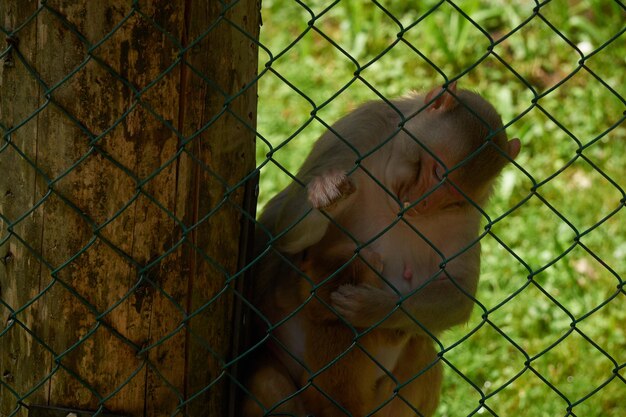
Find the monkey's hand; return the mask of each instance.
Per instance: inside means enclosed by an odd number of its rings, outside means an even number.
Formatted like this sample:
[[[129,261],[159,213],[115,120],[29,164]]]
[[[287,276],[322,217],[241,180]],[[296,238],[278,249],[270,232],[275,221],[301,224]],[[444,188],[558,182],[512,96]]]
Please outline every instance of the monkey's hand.
[[[331,293],[331,305],[338,314],[353,326],[357,328],[367,328],[378,324],[390,316],[396,306],[398,299],[394,294],[379,288],[366,284],[359,285],[344,285],[339,287],[335,292]]]
[[[308,198],[313,207],[319,209],[327,209],[352,194],[356,189],[354,182],[343,171],[335,170],[331,170],[319,176],[314,177],[307,185],[307,190]]]

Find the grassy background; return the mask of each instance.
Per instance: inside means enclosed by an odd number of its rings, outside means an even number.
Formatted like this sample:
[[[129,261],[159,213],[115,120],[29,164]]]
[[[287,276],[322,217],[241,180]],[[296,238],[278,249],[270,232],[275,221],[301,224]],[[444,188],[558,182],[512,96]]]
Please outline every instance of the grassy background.
[[[626,416],[626,292],[617,288],[626,278],[626,212],[623,201],[626,184],[626,103],[626,33],[614,38],[626,29],[626,10],[620,3],[600,0],[547,2],[534,16],[534,3],[471,0],[458,2],[459,7],[496,41],[500,41],[489,56],[476,66],[491,45],[488,37],[447,2],[425,17],[435,2],[384,1],[386,12],[367,0],[343,0],[327,10],[334,2],[327,0],[263,0],[260,69],[265,72],[260,81],[258,164],[262,166],[260,206],[291,180],[287,172],[295,173],[313,142],[325,129],[310,113],[330,124],[362,102],[382,96],[393,98],[414,90],[427,90],[444,82],[443,74],[451,78],[464,73],[458,85],[481,93],[499,109],[512,137],[520,137],[523,144],[518,167],[508,166],[487,211],[493,219],[514,209],[492,228],[493,235],[483,239],[483,266],[478,298],[481,303],[468,324],[443,334],[441,342],[445,348],[446,374],[444,392],[438,416],[490,415],[507,416]],[[506,36],[529,18],[529,22],[512,35]],[[403,42],[393,44],[404,27]],[[546,93],[534,107],[531,100]],[[307,24],[315,17],[313,30]],[[360,80],[353,76],[360,69]]]

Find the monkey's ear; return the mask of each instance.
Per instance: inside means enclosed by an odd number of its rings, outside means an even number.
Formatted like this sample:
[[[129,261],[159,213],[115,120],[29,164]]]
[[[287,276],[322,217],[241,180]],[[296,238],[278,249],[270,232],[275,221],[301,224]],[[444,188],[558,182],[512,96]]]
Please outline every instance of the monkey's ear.
[[[435,88],[428,93],[425,98],[424,102],[427,104],[432,100],[434,96],[439,95],[433,102],[429,104],[428,110],[436,110],[446,112],[455,108],[458,104],[458,102],[454,95],[455,95],[457,91],[456,86],[456,81],[451,82],[447,88]]]
[[[507,144],[507,153],[512,160],[514,160],[518,155],[520,151],[521,147],[521,143],[519,139],[518,138],[514,138],[510,140],[509,140]]]

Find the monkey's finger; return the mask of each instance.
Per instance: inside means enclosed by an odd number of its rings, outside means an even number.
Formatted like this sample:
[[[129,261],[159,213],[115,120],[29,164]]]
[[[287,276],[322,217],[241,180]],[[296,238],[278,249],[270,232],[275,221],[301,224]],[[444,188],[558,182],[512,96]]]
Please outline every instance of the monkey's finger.
[[[347,304],[348,304],[350,299],[348,294],[345,294],[339,290],[332,293],[331,293],[330,297],[331,305],[335,308],[341,308]]]
[[[345,318],[354,314],[351,314],[358,310],[360,303],[356,298],[351,298],[349,291],[344,288],[344,293],[338,290],[330,294],[331,307],[344,318]]]
[[[342,285],[337,288],[337,290],[332,293],[331,296],[334,294],[340,294],[344,296],[348,296],[351,292],[352,294],[356,288],[356,286],[348,284],[344,285]]]
[[[307,186],[308,198],[313,207],[320,209],[328,208],[339,201],[347,197],[355,191],[356,187],[353,181],[342,171],[334,170],[325,173],[312,179]]]
[[[345,175],[344,173],[341,179],[343,180],[337,185],[337,188],[341,193],[344,198],[352,194],[356,191],[356,186],[353,180]]]
[[[331,303],[334,312],[339,318],[344,320],[350,323],[353,323],[355,317],[358,316],[358,312],[353,310],[349,304],[340,303],[336,304],[335,303]]]

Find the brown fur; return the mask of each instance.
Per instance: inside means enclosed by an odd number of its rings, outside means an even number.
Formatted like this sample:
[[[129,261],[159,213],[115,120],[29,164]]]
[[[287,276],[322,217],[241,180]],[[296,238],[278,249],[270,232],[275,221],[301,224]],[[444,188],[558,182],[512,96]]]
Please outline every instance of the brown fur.
[[[423,414],[431,414],[437,401],[441,374],[441,370],[429,340],[414,336],[406,331],[374,328],[368,329],[353,329],[341,320],[330,306],[330,294],[344,284],[365,284],[380,288],[387,286],[379,275],[383,267],[379,255],[367,250],[362,250],[359,257],[355,258],[348,267],[329,280],[325,280],[337,271],[337,264],[344,263],[353,256],[355,248],[350,244],[309,253],[302,269],[312,280],[313,285],[321,285],[315,292],[317,296],[308,302],[304,311],[308,318],[305,322],[305,330],[310,346],[304,358],[314,376],[311,380],[315,387],[307,390],[303,399],[305,406],[315,416],[345,416],[343,409],[353,416],[367,416],[388,400],[394,398],[393,390],[421,372],[426,372],[401,391],[401,395],[409,399],[416,398],[414,391],[430,391],[434,395],[411,405]],[[374,415],[402,417],[416,414],[403,401],[396,398]],[[398,359],[388,370],[382,363],[381,352],[400,348]],[[310,286],[307,282],[301,290],[304,300],[310,293]],[[323,393],[332,396],[331,401]],[[301,387],[307,382],[301,381]]]
[[[340,318],[332,309],[330,295],[342,285],[368,284],[382,289],[386,285],[379,275],[383,267],[379,255],[364,248],[358,256],[354,255],[356,247],[352,244],[342,244],[323,250],[313,250],[306,253],[300,267],[306,278],[300,281],[299,299],[294,301],[305,306],[298,315],[303,318],[302,326],[307,342],[307,349],[302,359],[308,370],[295,380],[271,357],[259,359],[263,363],[254,375],[251,384],[260,388],[255,393],[256,399],[268,408],[284,399],[284,393],[295,393],[299,387],[307,387],[300,395],[277,408],[274,413],[283,412],[295,415],[309,415],[329,417],[357,416],[396,417],[414,416],[416,410],[423,415],[431,415],[438,401],[441,378],[441,366],[429,339],[400,330],[380,329],[355,329]],[[384,352],[389,349],[398,349],[397,358],[388,369],[384,364]],[[257,404],[248,400],[244,412],[246,416],[261,415]],[[400,387],[399,395],[394,398],[394,391]],[[408,384],[417,375],[421,375]]]
[[[268,202],[258,229],[257,246],[260,259],[256,274],[254,305],[260,314],[254,325],[258,340],[264,340],[260,356],[250,371],[244,417],[279,415],[333,417],[373,415],[379,417],[432,416],[438,403],[442,369],[431,340],[442,331],[467,320],[472,310],[480,266],[480,246],[477,240],[481,218],[479,207],[487,201],[496,176],[508,160],[514,159],[520,148],[518,139],[509,141],[502,129],[502,123],[494,108],[479,95],[449,86],[447,91],[434,90],[426,96],[415,95],[389,103],[375,102],[366,104],[336,123],[315,145],[293,183]],[[357,246],[361,248],[359,257],[353,258]]]

